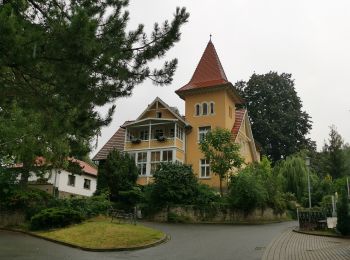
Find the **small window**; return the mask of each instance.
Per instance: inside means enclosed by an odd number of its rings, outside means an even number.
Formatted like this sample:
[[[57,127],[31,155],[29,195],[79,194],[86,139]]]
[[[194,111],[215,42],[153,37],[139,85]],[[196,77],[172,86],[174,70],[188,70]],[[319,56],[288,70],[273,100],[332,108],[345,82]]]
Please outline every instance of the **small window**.
[[[162,118],[162,112],[156,112],[156,117],[158,118]]]
[[[210,114],[214,114],[214,104],[212,101],[210,104]]]
[[[74,188],[75,184],[75,176],[73,175],[68,175],[68,184],[69,186],[73,186]]]
[[[149,136],[149,134],[148,130],[144,130],[140,131],[140,139],[143,140],[148,140]]]
[[[146,175],[147,158],[147,152],[141,152],[137,153],[137,166],[139,170],[139,175]]]
[[[202,115],[207,115],[208,113],[208,104],[207,103],[203,103],[202,106]]]
[[[206,134],[211,130],[211,127],[209,126],[207,127],[199,127],[198,136],[198,142],[202,142],[205,138]]]
[[[91,180],[89,179],[84,179],[84,189],[86,189],[90,190],[91,184]]]
[[[166,150],[162,152],[164,153],[163,154],[162,161],[168,162],[172,162],[173,160],[173,151],[171,150]]]
[[[175,136],[175,130],[173,127],[171,130],[170,128],[169,134],[170,138],[174,138]]]
[[[154,133],[154,139],[156,139],[162,136],[164,136],[164,134],[163,129],[156,129]]]
[[[210,177],[210,169],[209,160],[203,159],[201,159],[200,162],[200,177],[202,178],[206,178]]]
[[[161,155],[160,151],[153,151],[155,152],[151,152],[151,175],[155,173],[155,172],[158,168],[160,164],[160,155]]]
[[[183,131],[184,131],[182,127],[178,127],[177,130],[177,138],[181,140],[183,140]]]
[[[196,107],[195,110],[196,108],[196,113],[195,111],[196,116],[200,116],[200,105],[198,104],[194,107]]]

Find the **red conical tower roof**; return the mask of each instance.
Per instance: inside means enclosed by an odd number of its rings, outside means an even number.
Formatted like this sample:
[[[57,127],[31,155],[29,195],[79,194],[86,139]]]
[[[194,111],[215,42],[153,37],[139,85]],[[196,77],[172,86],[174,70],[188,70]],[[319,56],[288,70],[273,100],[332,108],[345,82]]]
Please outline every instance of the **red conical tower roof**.
[[[214,46],[211,40],[210,40],[207,45],[205,50],[190,81],[184,86],[176,91],[177,94],[179,94],[183,91],[213,86],[216,86],[224,84],[229,83]]]

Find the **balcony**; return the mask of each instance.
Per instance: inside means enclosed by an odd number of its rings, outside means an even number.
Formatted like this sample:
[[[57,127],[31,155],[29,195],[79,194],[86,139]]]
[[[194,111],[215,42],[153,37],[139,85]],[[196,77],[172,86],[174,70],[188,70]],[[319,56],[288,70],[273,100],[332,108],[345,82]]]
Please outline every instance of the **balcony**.
[[[147,149],[164,148],[175,147],[181,150],[184,150],[184,140],[185,136],[184,127],[178,120],[174,119],[149,119],[145,120],[142,120],[130,123],[124,126],[126,130],[125,133],[125,150],[140,150]]]

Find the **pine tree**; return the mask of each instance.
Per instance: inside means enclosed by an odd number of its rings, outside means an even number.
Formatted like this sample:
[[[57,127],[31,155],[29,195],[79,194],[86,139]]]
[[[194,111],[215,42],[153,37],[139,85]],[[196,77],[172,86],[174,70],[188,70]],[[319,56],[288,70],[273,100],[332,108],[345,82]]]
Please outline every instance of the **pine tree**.
[[[64,163],[66,156],[80,157],[89,153],[91,140],[99,133],[101,127],[110,124],[115,105],[110,106],[109,112],[103,116],[96,112],[96,108],[114,102],[117,98],[131,95],[133,88],[148,79],[159,85],[166,85],[171,83],[177,63],[176,59],[165,62],[163,68],[151,69],[149,64],[156,59],[163,58],[169,49],[180,40],[180,28],[187,20],[189,15],[184,8],[177,8],[172,21],[166,21],[161,25],[156,23],[150,37],[145,34],[143,25],[139,25],[135,30],[127,31],[129,16],[127,9],[128,0],[104,0],[100,1],[78,0],[56,0],[52,1],[30,0],[5,1],[0,5],[0,123],[0,150],[3,156],[11,155],[15,160],[24,162],[27,166],[33,165],[37,155],[44,155],[59,164]]]

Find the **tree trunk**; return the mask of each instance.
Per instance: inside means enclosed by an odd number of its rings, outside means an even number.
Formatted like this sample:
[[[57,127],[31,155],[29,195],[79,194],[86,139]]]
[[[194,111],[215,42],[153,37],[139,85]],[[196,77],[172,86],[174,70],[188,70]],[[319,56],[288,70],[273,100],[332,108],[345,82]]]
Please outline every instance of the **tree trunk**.
[[[221,198],[223,196],[222,183],[222,177],[219,178],[220,182],[220,190]]]

